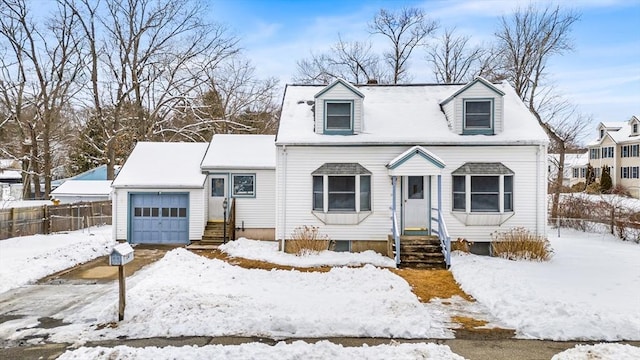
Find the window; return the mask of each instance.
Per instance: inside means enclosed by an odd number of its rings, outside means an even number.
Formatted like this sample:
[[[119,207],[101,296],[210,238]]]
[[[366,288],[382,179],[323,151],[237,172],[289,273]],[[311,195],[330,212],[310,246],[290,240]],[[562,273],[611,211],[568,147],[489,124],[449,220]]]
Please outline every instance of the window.
[[[631,157],[639,157],[640,155],[640,145],[636,144],[637,145],[631,145],[631,149],[630,154]]]
[[[596,178],[600,178],[601,174],[601,168],[594,168],[593,171],[594,169],[594,174]]]
[[[613,158],[614,156],[614,147],[603,147],[602,150],[602,158]]]
[[[313,177],[312,192],[312,207],[314,211],[329,212],[350,212],[371,211],[371,177],[369,171],[357,163],[327,163],[322,166],[312,173]]]
[[[327,101],[325,104],[325,133],[347,133],[351,134],[353,130],[352,112],[353,102],[349,101]]]
[[[635,134],[639,133],[638,132],[638,124],[633,124],[633,129],[632,133]]]
[[[212,178],[211,181],[211,196],[214,197],[223,197],[225,192],[224,189],[225,185],[224,184],[224,178]]]
[[[233,186],[232,197],[255,197],[255,174],[232,174],[232,182]]]
[[[590,149],[590,159],[599,159],[600,157],[600,149],[598,148],[593,148],[595,149]]]
[[[626,179],[630,178],[630,168],[628,167],[621,167],[621,178]]]
[[[630,146],[622,146],[621,149],[621,157],[625,158],[630,156]]]
[[[636,166],[635,167],[631,167],[631,178],[638,179],[636,178],[640,178],[640,167]]]
[[[453,210],[458,211],[483,212],[509,212],[513,211],[513,175],[496,176],[474,175],[467,175],[465,176],[453,176]],[[469,198],[470,204],[466,203]],[[502,205],[500,200],[502,196]]]
[[[492,113],[493,104],[491,100],[464,100],[464,133],[477,134],[483,134],[492,133],[493,128]]]
[[[579,170],[578,168],[574,168],[572,169],[573,173],[573,178],[579,178]]]
[[[604,129],[600,129],[600,138],[601,140],[604,136],[605,129],[604,131]]]
[[[586,178],[586,176],[587,168],[580,168],[580,177],[582,178]]]

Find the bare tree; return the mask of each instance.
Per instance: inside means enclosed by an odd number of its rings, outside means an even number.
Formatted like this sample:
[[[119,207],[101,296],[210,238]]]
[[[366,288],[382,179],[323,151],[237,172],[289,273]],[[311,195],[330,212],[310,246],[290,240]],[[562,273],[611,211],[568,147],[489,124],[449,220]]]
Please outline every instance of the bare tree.
[[[369,31],[373,34],[379,34],[389,39],[391,43],[391,50],[384,53],[384,59],[391,68],[393,85],[408,80],[408,61],[414,49],[418,46],[423,44],[425,39],[436,30],[438,26],[437,22],[429,19],[422,9],[415,8],[404,8],[397,12],[393,12],[382,9],[375,15],[373,20],[369,25]]]
[[[366,83],[371,80],[375,80],[382,83],[387,81],[388,77],[381,68],[379,58],[372,50],[371,43],[358,41],[344,41],[340,35],[337,43],[333,45],[328,53],[311,54],[310,58],[304,59],[297,62],[297,73],[294,77],[294,81],[305,83],[322,84],[326,84],[337,78],[341,78],[354,83]]]
[[[23,135],[29,135],[24,141],[30,154],[28,173],[33,177],[36,197],[40,198],[40,176],[44,177],[44,197],[48,196],[51,190],[53,162],[54,133],[62,128],[62,111],[75,91],[75,80],[80,75],[79,41],[76,35],[77,17],[65,6],[58,6],[50,19],[44,22],[36,22],[32,17],[24,0],[2,0],[0,11],[0,34],[10,45],[11,52],[6,55],[15,60],[9,71],[17,71],[17,78],[4,78],[17,87],[17,91],[5,92],[5,101],[10,101],[9,93],[15,96],[14,118],[19,124]],[[26,118],[19,113],[26,107],[32,110],[31,116]]]
[[[470,36],[464,36],[455,34],[455,28],[451,29],[446,29],[433,47],[429,49],[427,58],[432,64],[435,77],[437,82],[447,84],[467,82],[483,70],[484,59],[488,51],[479,46],[472,46],[469,44]]]
[[[565,12],[558,7],[552,7],[538,8],[530,4],[527,8],[517,10],[511,15],[502,17],[500,27],[496,34],[498,41],[502,63],[506,77],[520,97],[547,133],[552,142],[556,144],[564,144],[566,140],[548,119],[543,119],[543,115],[540,109],[544,107],[544,102],[551,98],[547,96],[541,96],[541,88],[545,79],[547,62],[553,55],[560,55],[571,50],[573,45],[570,36],[572,25],[579,19],[579,15],[570,11]],[[558,167],[551,216],[556,218],[558,211],[558,207],[562,177],[563,165]],[[562,149],[566,145],[558,145]]]
[[[105,0],[99,3],[88,0],[60,0],[72,5],[77,14],[84,14],[83,28],[85,35],[91,82],[90,92],[97,122],[102,127],[104,144],[95,146],[103,149],[108,178],[114,178],[114,166],[120,161],[116,158],[118,143],[122,140],[132,141],[153,140],[171,124],[175,107],[191,101],[190,94],[206,82],[206,77],[195,69],[212,66],[237,53],[237,39],[228,35],[226,28],[218,24],[205,22],[202,16],[205,12],[200,2],[185,0],[171,0],[160,2],[152,0],[133,0],[125,2],[117,0]]]

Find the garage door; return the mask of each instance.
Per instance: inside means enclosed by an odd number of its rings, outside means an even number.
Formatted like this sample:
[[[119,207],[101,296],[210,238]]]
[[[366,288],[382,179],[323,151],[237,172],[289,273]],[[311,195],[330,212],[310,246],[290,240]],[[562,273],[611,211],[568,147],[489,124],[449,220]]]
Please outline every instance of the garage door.
[[[131,217],[130,242],[138,244],[164,244],[189,243],[188,232],[188,194],[167,194],[150,193],[146,194],[132,194],[130,200],[130,213]]]

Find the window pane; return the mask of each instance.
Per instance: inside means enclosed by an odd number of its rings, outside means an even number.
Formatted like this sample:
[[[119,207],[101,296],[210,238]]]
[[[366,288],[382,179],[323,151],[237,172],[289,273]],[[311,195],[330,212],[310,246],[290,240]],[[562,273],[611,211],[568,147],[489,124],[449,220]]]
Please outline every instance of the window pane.
[[[135,207],[134,210],[134,216],[140,217],[141,215],[142,217],[142,208],[138,207]]]
[[[351,130],[351,103],[327,103],[326,108],[326,125],[327,129],[342,130]]]
[[[472,192],[471,199],[471,211],[499,211],[499,194],[473,194]]]
[[[513,194],[511,193],[505,193],[504,196],[504,211],[513,211]]]
[[[454,176],[453,179],[453,191],[456,192],[465,192],[465,177],[463,176]]]
[[[355,193],[355,176],[331,176],[327,179],[329,179],[329,192],[351,192]]]
[[[254,181],[254,175],[233,175],[233,196],[252,196],[255,194]]]
[[[169,217],[170,215],[170,209],[168,208],[162,208],[162,217]]]
[[[360,176],[360,211],[367,211],[371,210],[371,176]]]
[[[471,193],[480,192],[499,192],[499,176],[472,176],[471,179]]]
[[[456,210],[466,210],[466,203],[465,194],[463,193],[454,193],[453,196],[453,209]]]
[[[324,211],[323,204],[323,176],[313,176],[313,210]]]
[[[466,112],[469,113],[484,113],[486,114],[490,113],[491,107],[490,105],[490,101],[467,101],[465,102],[466,106]]]
[[[152,208],[151,211],[152,211],[151,216],[154,217],[158,217],[159,215],[159,208]]]
[[[513,177],[511,176],[504,176],[504,191],[507,192],[513,192]]]
[[[183,218],[186,217],[187,209],[185,208],[179,208],[178,216]]]
[[[211,196],[214,197],[223,197],[224,195],[224,179],[222,178],[213,178],[212,181],[212,187]]]
[[[355,211],[355,198],[354,194],[349,194],[339,193],[335,194],[329,193],[329,210],[346,210]]]
[[[143,216],[145,217],[149,217],[151,213],[150,208],[143,208]]]
[[[491,128],[491,101],[465,101],[465,128]]]
[[[424,199],[424,178],[421,176],[409,176],[407,181],[408,185],[408,199]]]
[[[178,208],[171,208],[170,211],[171,217],[178,217]]]
[[[328,198],[329,203],[328,204],[329,210],[346,210],[355,211],[355,176],[331,176],[327,178],[329,182],[328,184],[329,190]]]

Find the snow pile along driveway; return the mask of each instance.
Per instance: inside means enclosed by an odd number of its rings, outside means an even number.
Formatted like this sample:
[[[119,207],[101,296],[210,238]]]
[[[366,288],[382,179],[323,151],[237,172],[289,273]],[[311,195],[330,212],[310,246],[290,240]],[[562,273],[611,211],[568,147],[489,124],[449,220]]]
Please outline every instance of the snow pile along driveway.
[[[115,322],[117,303],[94,302],[63,321],[76,324],[57,329],[52,339],[59,341],[91,340],[124,336],[131,338],[205,335],[210,336],[236,335],[241,336],[263,336],[272,338],[349,336],[356,337],[443,338],[453,335],[443,325],[445,316],[437,315],[443,319],[434,320],[426,307],[420,303],[405,281],[387,270],[367,265],[361,268],[336,267],[327,272],[301,272],[297,271],[244,269],[219,260],[204,258],[183,249],[175,249],[168,253],[163,259],[132,276],[127,294],[127,306],[124,320],[114,329],[81,328],[87,324]]]
[[[464,358],[452,352],[448,346],[429,343],[386,345],[355,347],[345,347],[324,341],[313,344],[297,341],[291,344],[279,343],[274,346],[258,343],[251,343],[239,345],[225,346],[220,345],[174,347],[170,346],[161,348],[154,347],[138,348],[119,346],[112,348],[99,347],[95,348],[82,348],[64,353],[58,360],[89,359],[103,360],[117,359],[146,359],[167,360],[188,358],[193,359],[259,359],[264,360],[327,359],[342,360],[363,359],[376,360],[399,359],[450,360],[464,360]]]
[[[553,258],[547,262],[514,261],[470,255],[458,255],[453,257],[452,271],[463,290],[488,307],[491,313],[506,324],[516,329],[519,337],[560,340],[640,340],[640,311],[638,306],[640,299],[640,245],[624,242],[610,235],[587,233],[562,228],[560,239],[555,232],[550,240],[555,251]]]
[[[0,241],[0,293],[34,282],[43,277],[85,262],[109,253],[115,242],[111,238],[111,226],[103,226],[66,233],[60,233],[48,235],[36,235],[12,238]]]

